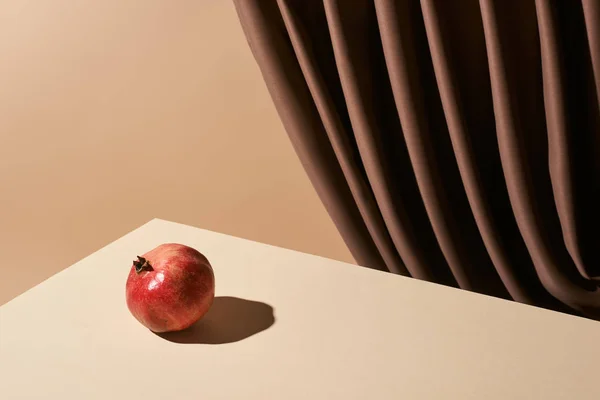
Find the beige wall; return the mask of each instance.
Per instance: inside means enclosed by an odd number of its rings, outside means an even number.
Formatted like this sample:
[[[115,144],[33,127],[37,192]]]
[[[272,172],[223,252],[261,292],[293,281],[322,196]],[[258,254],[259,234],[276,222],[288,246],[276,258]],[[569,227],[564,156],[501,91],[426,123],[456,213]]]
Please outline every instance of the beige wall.
[[[77,0],[0,1],[0,304],[154,217],[166,219],[350,262],[351,257],[309,183],[284,132],[241,31],[231,1],[220,0]],[[132,256],[141,249],[132,249]]]

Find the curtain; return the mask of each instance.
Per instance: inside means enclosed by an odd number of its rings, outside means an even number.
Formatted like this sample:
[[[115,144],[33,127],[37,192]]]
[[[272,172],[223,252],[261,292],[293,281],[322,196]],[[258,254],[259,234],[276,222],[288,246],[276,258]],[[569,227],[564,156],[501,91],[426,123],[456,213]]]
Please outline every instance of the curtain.
[[[596,0],[235,0],[236,9],[245,34],[288,135],[312,183],[357,262],[368,267],[550,309],[600,319],[600,1]]]

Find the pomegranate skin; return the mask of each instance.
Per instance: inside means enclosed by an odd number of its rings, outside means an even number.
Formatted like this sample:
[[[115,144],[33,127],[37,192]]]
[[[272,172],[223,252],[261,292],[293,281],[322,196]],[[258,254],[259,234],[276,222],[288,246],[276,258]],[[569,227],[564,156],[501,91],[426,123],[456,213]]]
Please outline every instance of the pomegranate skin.
[[[126,301],[131,314],[142,324],[152,331],[156,333],[182,330],[187,328],[204,316],[212,304],[214,298],[215,284],[214,272],[207,258],[195,249],[181,244],[171,243],[162,244],[137,259],[132,266],[126,284]]]

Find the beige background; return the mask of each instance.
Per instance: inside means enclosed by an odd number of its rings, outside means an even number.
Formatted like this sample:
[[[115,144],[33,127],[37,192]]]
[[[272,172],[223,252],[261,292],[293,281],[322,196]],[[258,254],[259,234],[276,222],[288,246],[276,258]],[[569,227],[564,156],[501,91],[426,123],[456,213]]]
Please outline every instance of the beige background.
[[[58,271],[149,220],[158,217],[345,261],[353,261],[306,177],[282,127],[247,45],[230,0],[39,0],[35,1],[3,0],[0,7],[0,305]]]

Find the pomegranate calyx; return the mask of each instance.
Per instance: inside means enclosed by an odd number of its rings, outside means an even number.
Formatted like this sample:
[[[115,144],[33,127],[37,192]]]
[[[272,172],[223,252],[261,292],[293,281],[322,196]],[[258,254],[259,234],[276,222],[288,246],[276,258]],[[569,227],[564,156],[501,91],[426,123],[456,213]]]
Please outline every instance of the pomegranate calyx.
[[[134,259],[133,264],[135,267],[136,273],[140,273],[144,270],[149,270],[149,271],[153,270],[153,269],[148,261],[148,260],[143,257],[137,256],[138,261]]]

